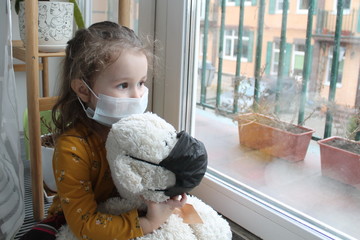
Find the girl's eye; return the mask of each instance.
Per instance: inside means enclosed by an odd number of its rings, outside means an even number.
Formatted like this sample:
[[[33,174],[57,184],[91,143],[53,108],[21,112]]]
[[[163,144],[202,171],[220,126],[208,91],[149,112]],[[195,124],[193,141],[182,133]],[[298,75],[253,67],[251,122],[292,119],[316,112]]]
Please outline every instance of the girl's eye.
[[[118,85],[117,84],[117,88],[122,89],[124,89],[128,87],[128,83],[122,83]]]
[[[145,83],[145,81],[141,81],[143,82],[139,82],[138,84],[140,87],[144,85]]]

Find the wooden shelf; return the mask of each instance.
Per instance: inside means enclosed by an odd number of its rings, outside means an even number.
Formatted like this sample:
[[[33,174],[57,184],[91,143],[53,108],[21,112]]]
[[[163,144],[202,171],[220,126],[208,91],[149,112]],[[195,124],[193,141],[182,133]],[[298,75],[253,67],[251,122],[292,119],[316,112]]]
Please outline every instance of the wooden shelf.
[[[23,45],[22,41],[20,40],[14,40],[12,41],[13,49],[13,57],[18,59],[24,62],[26,62],[25,58],[26,50],[26,49]],[[38,57],[64,57],[65,55],[65,51],[60,51],[62,52],[58,52],[50,53],[40,52],[38,53]]]
[[[45,217],[44,210],[43,181],[42,170],[40,131],[40,111],[51,109],[56,101],[57,97],[49,97],[48,70],[48,57],[64,57],[66,52],[46,53],[38,51],[38,8],[37,1],[25,1],[25,18],[26,39],[27,47],[25,48],[21,40],[16,40],[12,41],[13,49],[13,57],[24,62],[26,64],[16,64],[17,71],[26,71],[27,104],[28,112],[29,131],[30,161],[32,186],[33,216],[36,221],[40,221]],[[119,3],[119,16],[124,16],[120,20],[120,24],[127,25],[130,23],[130,15],[128,14],[130,7],[130,0],[121,0]],[[42,71],[42,84],[43,92],[41,97],[39,93],[39,71]]]

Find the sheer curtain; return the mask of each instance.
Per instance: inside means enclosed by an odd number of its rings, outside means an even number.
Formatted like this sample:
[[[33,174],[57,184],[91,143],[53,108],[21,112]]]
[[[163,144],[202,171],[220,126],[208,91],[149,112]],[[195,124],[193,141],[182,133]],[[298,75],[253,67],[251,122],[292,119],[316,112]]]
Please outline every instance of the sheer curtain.
[[[11,35],[11,13],[10,0],[0,1],[0,239],[8,240],[12,238],[16,232],[21,226],[24,220],[24,195],[23,166],[20,155],[19,129],[17,115],[16,87],[12,60]]]

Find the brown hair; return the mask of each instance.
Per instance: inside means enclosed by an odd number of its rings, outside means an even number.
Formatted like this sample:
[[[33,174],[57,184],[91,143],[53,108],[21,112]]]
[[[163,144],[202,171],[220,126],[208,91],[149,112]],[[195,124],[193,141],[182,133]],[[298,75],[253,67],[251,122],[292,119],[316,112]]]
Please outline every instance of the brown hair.
[[[93,86],[95,78],[118,58],[122,50],[129,49],[143,53],[147,58],[150,65],[152,58],[152,53],[150,49],[142,43],[132,29],[108,21],[92,24],[89,28],[78,30],[73,38],[68,43],[66,49],[66,54],[63,65],[61,81],[58,95],[59,97],[57,102],[54,106],[52,112],[52,117],[57,130],[57,134],[61,134],[68,129],[81,122],[91,129],[96,129],[97,123],[87,117],[78,99],[76,94],[71,87],[71,82],[75,79],[82,79],[87,82],[90,87]]]

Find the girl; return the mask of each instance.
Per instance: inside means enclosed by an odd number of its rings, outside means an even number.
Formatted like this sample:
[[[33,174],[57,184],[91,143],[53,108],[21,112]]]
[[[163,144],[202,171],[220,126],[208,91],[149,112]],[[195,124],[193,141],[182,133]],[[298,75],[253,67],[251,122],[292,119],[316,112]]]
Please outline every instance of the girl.
[[[144,46],[132,30],[114,23],[106,21],[94,24],[87,29],[78,30],[74,38],[68,42],[63,68],[62,85],[60,89],[59,98],[53,109],[53,119],[58,132],[53,160],[53,166],[58,192],[48,212],[48,218],[28,232],[22,239],[55,239],[56,232],[64,223],[68,224],[73,233],[80,239],[126,239],[135,238],[151,232],[156,229],[167,220],[175,207],[182,207],[186,201],[186,196],[177,197],[164,203],[147,202],[148,208],[147,213],[140,216],[136,209],[119,216],[104,214],[97,212],[97,204],[112,196],[116,193],[106,158],[105,141],[112,124],[121,118],[134,113],[141,113],[145,111],[147,105],[148,91],[144,84],[147,77],[148,64],[151,54]]]

